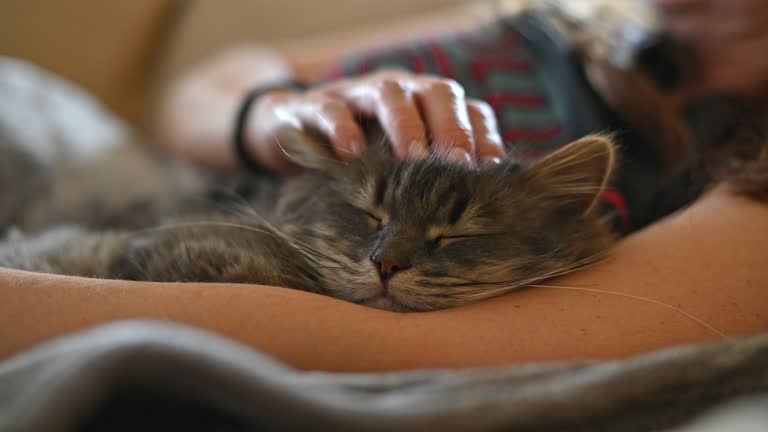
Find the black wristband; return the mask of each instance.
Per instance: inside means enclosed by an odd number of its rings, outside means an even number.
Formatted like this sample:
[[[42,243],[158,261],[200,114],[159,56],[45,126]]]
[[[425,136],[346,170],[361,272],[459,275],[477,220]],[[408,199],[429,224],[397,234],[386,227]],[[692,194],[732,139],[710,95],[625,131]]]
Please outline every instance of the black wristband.
[[[254,103],[263,95],[274,90],[302,90],[306,87],[295,81],[280,82],[282,83],[257,88],[253,90],[246,96],[237,113],[233,141],[236,155],[241,165],[248,170],[256,172],[263,170],[262,166],[253,158],[251,157],[246,148],[246,135],[245,131],[248,115]]]

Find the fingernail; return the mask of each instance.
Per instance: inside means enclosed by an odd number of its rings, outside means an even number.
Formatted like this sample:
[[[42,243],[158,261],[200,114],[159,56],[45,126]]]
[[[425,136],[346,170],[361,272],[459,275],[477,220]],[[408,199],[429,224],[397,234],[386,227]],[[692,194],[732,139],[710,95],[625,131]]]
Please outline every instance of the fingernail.
[[[424,159],[428,155],[428,151],[423,143],[419,141],[412,141],[408,147],[408,151],[407,158],[410,160]]]
[[[472,164],[472,159],[470,155],[466,150],[459,148],[455,148],[447,153],[447,158],[456,162],[468,164]]]
[[[502,161],[501,158],[493,156],[485,156],[482,160],[483,165],[484,164],[501,164]]]

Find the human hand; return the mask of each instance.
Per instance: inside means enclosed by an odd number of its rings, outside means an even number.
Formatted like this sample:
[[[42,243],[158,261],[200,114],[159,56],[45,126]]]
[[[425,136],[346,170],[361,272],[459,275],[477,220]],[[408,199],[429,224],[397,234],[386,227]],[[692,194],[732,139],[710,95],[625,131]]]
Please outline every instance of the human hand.
[[[418,75],[403,71],[386,70],[367,75],[331,82],[303,92],[280,90],[267,93],[256,102],[248,120],[246,145],[249,151],[263,164],[279,172],[289,172],[292,165],[279,145],[281,135],[305,128],[315,130],[328,139],[338,157],[347,160],[359,157],[367,146],[364,133],[356,119],[360,116],[376,118],[391,141],[395,156],[402,160],[423,158],[431,151],[460,162],[469,163],[496,161],[504,156],[502,141],[497,129],[495,116],[490,106],[484,102],[465,98],[463,88],[453,80],[427,75]]]
[[[693,96],[718,92],[724,92],[749,96],[768,87],[768,14],[768,3],[764,0],[653,0],[666,19],[671,33],[674,38],[690,47],[695,66],[692,84],[687,90]]]

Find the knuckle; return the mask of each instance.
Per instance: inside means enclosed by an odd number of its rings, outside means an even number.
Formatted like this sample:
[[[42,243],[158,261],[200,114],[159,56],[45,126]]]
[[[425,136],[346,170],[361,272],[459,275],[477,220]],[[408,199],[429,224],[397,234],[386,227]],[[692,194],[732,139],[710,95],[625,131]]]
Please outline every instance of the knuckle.
[[[376,83],[376,88],[379,93],[383,95],[385,94],[390,95],[392,94],[403,93],[404,91],[403,85],[397,79],[386,77]]]
[[[424,128],[423,127],[420,120],[406,115],[394,115],[388,119],[387,124],[399,135],[407,136],[416,135],[423,135]]]
[[[289,99],[289,95],[281,91],[274,90],[266,93],[260,96],[258,101],[260,105],[267,106],[273,106],[280,105],[284,103]]]
[[[456,127],[444,128],[441,135],[444,137],[444,141],[453,146],[468,149],[472,147],[473,143],[473,136],[472,131],[466,128],[455,126]]]
[[[323,98],[318,101],[317,105],[320,112],[337,115],[346,111],[348,106],[342,101],[337,99],[331,98]]]
[[[448,78],[434,78],[428,82],[427,87],[428,92],[444,96],[463,98],[465,94],[464,88],[455,80]]]
[[[378,79],[396,79],[405,77],[413,75],[409,71],[401,69],[394,67],[384,67],[379,69],[372,75]]]
[[[470,111],[486,116],[494,115],[493,109],[490,104],[485,101],[477,99],[471,99],[467,101],[467,106]]]

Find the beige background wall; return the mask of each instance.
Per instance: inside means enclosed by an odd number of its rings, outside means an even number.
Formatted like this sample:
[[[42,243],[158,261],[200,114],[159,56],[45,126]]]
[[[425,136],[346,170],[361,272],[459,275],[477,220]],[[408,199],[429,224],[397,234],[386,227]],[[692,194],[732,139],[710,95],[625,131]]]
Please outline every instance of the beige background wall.
[[[150,61],[164,21],[171,8],[172,0],[0,0],[0,54],[23,58],[81,84],[97,95],[116,111],[125,116],[132,117],[139,109],[143,84],[146,80]]]
[[[0,0],[0,54],[24,58],[77,82],[101,98],[114,110],[129,120],[139,120],[148,94],[156,81],[172,77],[185,67],[216,50],[236,42],[251,41],[278,47],[306,74],[313,73],[326,58],[364,47],[392,43],[427,33],[454,31],[480,19],[476,2],[465,0]],[[487,13],[489,0],[479,0]]]
[[[423,21],[425,16],[434,15],[444,16],[459,6],[472,2],[465,0],[239,0],[197,0],[194,8],[188,11],[182,25],[177,28],[173,38],[174,49],[168,61],[173,70],[188,65],[195,60],[235,41],[257,41],[276,46],[294,45],[305,42],[311,45],[315,39],[337,34],[356,35],[337,39],[338,43],[346,45],[361,37],[359,32],[374,31],[393,22],[415,20]],[[392,33],[393,40],[398,37],[397,31]]]

